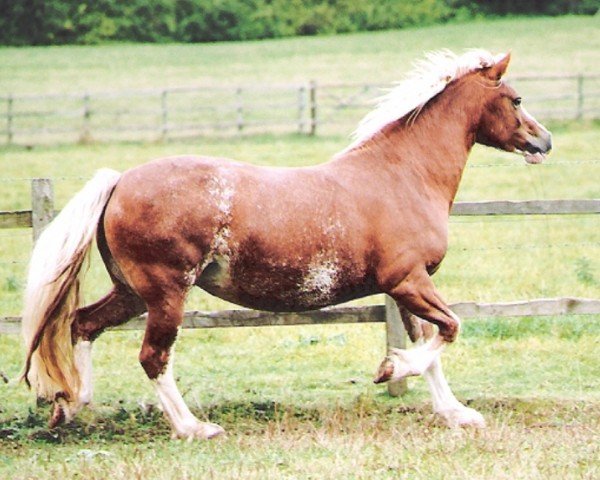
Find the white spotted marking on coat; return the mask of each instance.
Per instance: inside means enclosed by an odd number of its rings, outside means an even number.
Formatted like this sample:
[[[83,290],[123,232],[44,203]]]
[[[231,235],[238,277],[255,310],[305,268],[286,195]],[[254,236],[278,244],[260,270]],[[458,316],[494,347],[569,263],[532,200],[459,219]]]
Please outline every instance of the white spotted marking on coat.
[[[214,204],[218,211],[218,222],[220,225],[215,229],[211,243],[210,250],[199,267],[199,271],[203,272],[206,267],[212,263],[216,263],[219,267],[218,274],[214,274],[212,281],[217,284],[222,284],[227,281],[229,277],[229,269],[231,250],[231,231],[229,226],[231,221],[233,201],[235,191],[229,180],[224,176],[225,172],[219,172],[220,174],[212,178],[208,187],[208,193],[213,200]]]
[[[211,183],[208,189],[208,192],[215,202],[215,204],[220,213],[226,218],[230,217],[232,209],[232,202],[235,191],[233,187],[225,177],[216,177],[211,179]]]
[[[198,267],[195,267],[190,270],[189,271],[184,273],[184,278],[185,284],[191,287],[195,284],[197,277],[197,275]]]
[[[304,278],[301,287],[301,291],[309,295],[318,301],[330,298],[338,283],[339,269],[335,258],[325,258],[319,257],[309,265],[307,273]]]
[[[229,256],[230,251],[229,246],[229,241],[231,234],[229,227],[225,226],[218,231],[213,239],[211,250],[215,255],[219,254],[220,255]]]

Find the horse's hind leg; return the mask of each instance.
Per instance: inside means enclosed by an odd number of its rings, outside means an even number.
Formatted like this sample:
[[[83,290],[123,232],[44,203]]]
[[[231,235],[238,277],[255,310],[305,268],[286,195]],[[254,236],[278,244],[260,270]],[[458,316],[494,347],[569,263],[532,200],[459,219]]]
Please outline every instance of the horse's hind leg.
[[[78,369],[82,374],[82,387],[80,391],[80,401],[85,404],[91,400],[92,391],[91,378],[91,347],[93,342],[108,328],[117,326],[146,311],[146,304],[127,287],[121,284],[115,284],[113,288],[104,298],[93,304],[82,308],[77,311],[75,321],[72,326],[72,337]]]
[[[146,311],[146,306],[143,300],[129,289],[128,287],[121,284],[115,284],[109,293],[104,297],[95,303],[79,308],[76,312],[75,320],[72,325],[72,338],[74,342],[81,341],[87,341],[92,342],[98,338],[107,328],[120,325],[132,318]]]
[[[153,299],[148,302],[148,317],[145,335],[140,355],[140,362],[150,380],[152,381],[166,416],[172,427],[173,437],[192,439],[192,438],[209,439],[225,432],[216,424],[201,422],[193,415],[185,403],[176,385],[173,373],[173,346],[180,326],[182,322],[185,293],[175,289],[168,292],[154,293],[149,297]]]
[[[485,427],[485,421],[482,415],[474,409],[465,406],[456,399],[443,373],[440,356],[437,356],[423,374],[431,394],[434,412],[450,427],[466,426]],[[405,309],[401,309],[401,317],[412,342],[421,345],[432,338],[435,333],[430,323],[420,319],[409,312]]]
[[[71,333],[74,351],[75,365],[79,373],[80,383],[78,398],[70,403],[63,399],[56,402],[50,422],[51,427],[55,426],[62,421],[68,421],[85,405],[91,402],[93,389],[92,380],[92,342],[107,328],[117,326],[142,313],[147,309],[144,302],[126,286],[116,282],[112,290],[104,297],[93,304],[81,308],[76,311],[74,321],[71,327]]]

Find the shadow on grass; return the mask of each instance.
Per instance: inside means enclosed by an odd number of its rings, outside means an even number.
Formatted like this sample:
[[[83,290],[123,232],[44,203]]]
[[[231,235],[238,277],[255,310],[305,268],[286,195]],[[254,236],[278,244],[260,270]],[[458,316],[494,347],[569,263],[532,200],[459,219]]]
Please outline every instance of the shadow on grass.
[[[370,425],[374,429],[383,428],[387,425],[404,426],[408,429],[420,426],[428,428],[444,428],[434,416],[428,403],[410,406],[400,403],[395,405],[375,399],[360,396],[350,405],[299,406],[268,401],[244,402],[226,402],[198,409],[194,412],[199,418],[220,424],[232,435],[244,435],[260,434],[269,429],[288,430],[300,430],[308,428],[332,428],[341,432]],[[83,411],[74,421],[51,430],[47,425],[49,412],[47,408],[30,409],[26,418],[0,419],[0,441],[21,444],[77,444],[90,441],[117,441],[127,443],[150,442],[169,438],[170,429],[160,410],[155,405],[140,405],[132,408],[110,405],[102,405]],[[519,425],[526,429],[566,427],[600,421],[597,414],[600,405],[593,401],[580,402],[549,399],[504,398],[467,400],[466,404],[480,411],[493,423],[505,423]]]

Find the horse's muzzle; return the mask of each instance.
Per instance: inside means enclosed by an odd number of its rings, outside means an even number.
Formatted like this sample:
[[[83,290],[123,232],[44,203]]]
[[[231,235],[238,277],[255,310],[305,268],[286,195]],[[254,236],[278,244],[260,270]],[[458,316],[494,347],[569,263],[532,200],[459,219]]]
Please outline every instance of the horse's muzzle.
[[[550,152],[552,148],[552,137],[549,131],[544,130],[539,132],[537,136],[530,136],[527,140],[523,152],[526,162],[532,164],[537,164],[542,163],[545,158],[546,154]]]

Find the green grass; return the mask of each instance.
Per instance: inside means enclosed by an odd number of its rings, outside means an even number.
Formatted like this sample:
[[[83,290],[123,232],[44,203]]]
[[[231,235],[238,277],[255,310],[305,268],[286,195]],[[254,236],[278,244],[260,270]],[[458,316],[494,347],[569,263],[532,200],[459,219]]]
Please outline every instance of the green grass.
[[[319,132],[339,135],[349,132],[367,109],[354,106],[339,110],[333,107],[335,97],[366,99],[376,95],[375,90],[360,93],[359,89],[330,86],[339,83],[389,85],[401,78],[426,51],[450,48],[459,52],[466,48],[480,47],[496,52],[511,50],[514,55],[509,74],[539,77],[539,81],[520,81],[516,84],[532,114],[562,111],[573,118],[578,104],[574,96],[578,88],[575,80],[540,80],[549,75],[582,74],[593,75],[600,44],[595,33],[597,19],[590,17],[562,17],[558,18],[519,18],[383,32],[312,38],[299,38],[228,44],[164,45],[117,44],[94,46],[73,46],[42,48],[0,48],[0,68],[7,73],[0,76],[0,96],[17,95],[13,105],[13,142],[22,145],[77,141],[81,137],[102,140],[154,140],[162,136],[163,119],[161,90],[167,87],[196,87],[195,92],[169,93],[165,103],[168,107],[168,125],[174,128],[170,135],[186,135],[179,129],[185,125],[203,129],[207,136],[236,132],[238,116],[235,87],[244,86],[242,96],[245,131],[265,132],[264,122],[277,123],[282,131],[296,131],[298,118],[298,85],[306,86],[309,80],[317,81]],[[585,100],[582,106],[587,110],[600,108],[599,99],[592,95],[599,90],[600,80],[587,79],[583,88]],[[27,100],[20,95],[45,93],[63,96]],[[90,116],[83,121],[83,95],[92,95],[88,104]],[[552,53],[546,55],[548,32],[552,32]],[[7,123],[0,118],[0,134],[6,137]],[[249,94],[246,87],[262,89]],[[147,92],[140,97],[130,92]],[[209,110],[188,108],[197,105]],[[281,91],[273,85],[286,86]],[[98,94],[108,92],[108,97]]]
[[[599,477],[600,375],[597,348],[600,333],[596,316],[556,318],[467,319],[458,342],[445,351],[444,368],[457,396],[483,412],[490,426],[485,432],[447,431],[433,418],[424,381],[412,380],[410,392],[403,399],[392,399],[369,381],[384,352],[385,338],[383,325],[352,325],[184,331],[177,345],[176,374],[185,399],[198,416],[222,423],[230,436],[214,443],[169,441],[167,424],[156,410],[156,398],[137,361],[142,332],[111,332],[98,339],[95,350],[95,404],[71,425],[49,433],[45,426],[47,409],[37,407],[24,386],[2,380],[17,377],[23,356],[18,336],[0,335],[0,478],[284,478],[591,478]],[[169,86],[299,82],[314,78],[321,82],[352,81],[388,83],[398,78],[424,50],[478,46],[497,51],[512,49],[511,75],[594,71],[600,46],[596,18],[566,17],[502,20],[410,30],[329,37],[208,45],[107,45],[94,47],[0,48],[0,86],[0,92],[26,93],[98,91]],[[489,301],[558,296],[600,297],[600,232],[597,215],[518,218],[451,218],[449,254],[434,281],[448,301],[471,300]],[[272,165],[311,165],[325,160],[348,144],[347,136],[263,135],[234,138],[200,138],[162,143],[120,143],[0,149],[0,210],[30,209],[29,178],[42,176],[54,179],[57,208],[61,207],[97,169],[105,166],[123,170],[156,157],[181,153],[201,153]],[[520,158],[483,148],[473,151],[458,194],[458,200],[509,199],[600,198],[598,122],[553,123],[555,150],[544,166],[526,166]],[[0,315],[19,314],[27,256],[31,247],[30,230],[0,230]],[[108,287],[108,279],[96,257],[85,285],[85,299],[95,301]],[[187,307],[208,310],[229,307],[225,303],[195,289]]]
[[[294,38],[251,42],[212,44],[128,44],[0,49],[0,64],[4,74],[0,76],[0,93],[43,93],[97,91],[201,85],[231,85],[259,83],[294,83],[314,79],[323,82],[343,82],[347,81],[387,83],[397,80],[424,51],[446,48],[457,50],[476,47],[497,51],[512,51],[515,57],[510,74],[527,74],[587,72],[595,68],[600,42],[597,34],[598,19],[594,17],[575,16],[551,18],[520,18],[427,27],[427,28],[322,37]]]
[[[218,422],[228,430],[228,438],[214,442],[189,444],[168,439],[168,426],[157,410],[155,396],[136,360],[142,333],[108,333],[98,340],[95,351],[95,405],[69,426],[50,432],[46,428],[46,409],[37,409],[22,385],[0,385],[3,402],[0,412],[0,476],[4,478],[49,478],[58,474],[71,478],[77,474],[95,478],[310,478],[593,478],[597,471],[600,395],[600,372],[594,348],[599,334],[598,322],[591,318],[564,317],[541,319],[501,319],[467,320],[459,342],[445,351],[445,369],[457,397],[483,412],[489,425],[485,432],[447,431],[431,414],[429,396],[421,379],[411,380],[409,394],[401,399],[389,399],[383,387],[369,383],[385,343],[383,325],[353,325],[185,331],[178,341],[176,375],[187,402],[199,417]],[[11,337],[0,338],[4,372],[11,379],[20,367],[18,339]]]

